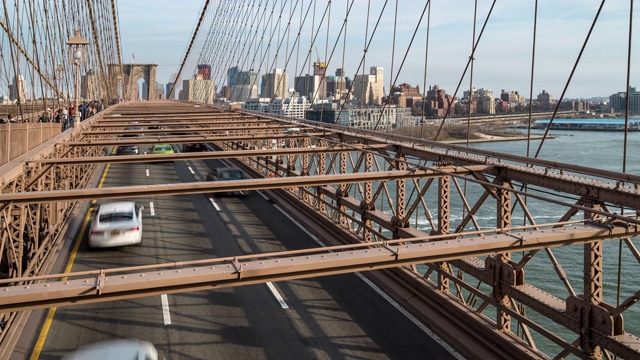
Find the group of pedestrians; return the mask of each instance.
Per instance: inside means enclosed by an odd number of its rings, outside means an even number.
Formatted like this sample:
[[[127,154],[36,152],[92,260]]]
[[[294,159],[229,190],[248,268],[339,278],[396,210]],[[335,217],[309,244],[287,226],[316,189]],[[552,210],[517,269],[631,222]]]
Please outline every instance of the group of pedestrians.
[[[67,129],[73,125],[73,119],[76,112],[75,106],[71,105],[68,109],[64,106],[54,111],[48,107],[39,119],[38,122],[47,123],[49,122],[60,123],[63,131]],[[93,102],[83,103],[78,106],[78,110],[80,114],[80,120],[83,121],[88,118],[93,116],[104,109],[105,107],[104,103],[97,101],[91,101]]]
[[[38,119],[38,122],[43,123],[60,123],[63,131],[73,126],[73,118],[76,111],[75,106],[71,105],[70,107],[62,106],[57,109],[46,108],[46,109]],[[80,121],[82,121],[93,116],[104,109],[113,102],[109,101],[97,101],[85,102],[79,105],[77,110],[80,114]],[[0,117],[0,124],[18,123],[14,114],[8,114],[7,119]]]
[[[0,124],[15,123],[16,123],[16,121],[15,116],[11,113],[10,112],[7,116],[7,119],[1,118],[0,119]]]

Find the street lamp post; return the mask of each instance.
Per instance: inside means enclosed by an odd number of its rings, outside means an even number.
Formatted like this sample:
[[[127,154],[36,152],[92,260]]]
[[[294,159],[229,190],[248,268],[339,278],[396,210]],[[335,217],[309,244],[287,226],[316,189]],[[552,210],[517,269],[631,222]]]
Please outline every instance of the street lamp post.
[[[80,120],[79,103],[79,69],[80,65],[84,62],[84,56],[86,52],[86,45],[88,45],[88,41],[81,37],[80,36],[80,30],[76,29],[74,37],[70,39],[67,43],[69,50],[69,59],[71,64],[75,65],[76,69],[75,103],[75,108],[73,118],[73,127],[79,127]]]

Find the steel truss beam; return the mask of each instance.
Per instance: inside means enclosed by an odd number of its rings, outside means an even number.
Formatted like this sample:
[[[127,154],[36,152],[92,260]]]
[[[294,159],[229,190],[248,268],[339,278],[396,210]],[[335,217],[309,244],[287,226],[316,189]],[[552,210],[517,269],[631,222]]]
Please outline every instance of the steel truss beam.
[[[599,226],[585,224],[551,229],[490,234],[451,240],[432,241],[411,238],[375,244],[362,244],[283,252],[184,262],[179,266],[172,263],[121,269],[108,269],[78,273],[59,274],[30,278],[36,280],[68,278],[64,280],[22,286],[5,287],[0,293],[0,311],[9,311],[122,299],[168,293],[191,291],[328,275],[395,267],[425,262],[447,261],[467,257],[521,251],[637,236],[640,232],[639,228],[616,227],[612,229],[604,229]],[[28,279],[0,280],[0,284],[23,281]],[[507,286],[510,281],[503,281],[500,286]],[[151,268],[159,270],[144,271]]]

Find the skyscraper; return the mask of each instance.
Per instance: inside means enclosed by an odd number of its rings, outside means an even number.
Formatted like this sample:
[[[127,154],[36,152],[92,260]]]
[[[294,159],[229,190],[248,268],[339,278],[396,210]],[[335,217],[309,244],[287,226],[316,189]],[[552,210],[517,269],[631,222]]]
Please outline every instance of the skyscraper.
[[[266,98],[283,98],[287,97],[288,92],[289,80],[289,76],[282,69],[276,68],[270,73],[263,75],[264,83],[264,88],[263,86],[261,97]]]
[[[26,85],[23,75],[15,75],[13,84],[10,94],[10,100],[17,100],[23,102],[27,100]]]
[[[197,75],[199,75],[201,76],[203,80],[210,80],[211,69],[211,65],[207,64],[201,64],[197,65]]]
[[[356,75],[354,82],[354,91],[353,95],[359,100],[362,105],[381,105],[384,95],[384,89],[383,85],[384,77],[384,71],[382,67],[374,67],[376,66],[370,68],[370,74],[360,75]]]
[[[165,87],[163,84],[157,83],[156,84],[156,98],[161,100],[165,99],[165,90],[164,92]]]
[[[227,71],[227,85],[228,87],[232,87],[236,85],[237,81],[240,71],[239,67],[235,66],[230,68]]]
[[[236,68],[234,69],[238,70],[237,76],[227,78],[230,79],[235,79],[235,83],[233,85],[229,85],[229,90],[230,95],[229,100],[232,102],[243,102],[251,98],[258,98],[258,87],[257,80],[258,74],[255,70],[244,71],[240,71]]]
[[[206,80],[200,75],[196,75],[195,79],[187,80],[183,80],[183,85],[180,99],[187,101],[193,101],[211,104],[214,102],[215,89],[214,80]]]

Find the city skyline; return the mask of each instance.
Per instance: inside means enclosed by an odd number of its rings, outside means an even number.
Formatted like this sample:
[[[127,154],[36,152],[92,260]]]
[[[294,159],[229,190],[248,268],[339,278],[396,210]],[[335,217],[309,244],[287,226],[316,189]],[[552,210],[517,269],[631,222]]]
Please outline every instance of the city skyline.
[[[528,98],[531,72],[531,50],[533,19],[533,4],[513,3],[496,3],[475,55],[473,87],[499,90],[517,91]],[[165,83],[178,69],[184,53],[167,54],[166,49],[186,49],[201,8],[196,2],[178,5],[162,1],[153,3],[143,1],[134,3],[120,4],[123,62],[135,54],[137,63],[158,63],[158,82]],[[545,90],[559,98],[599,6],[599,1],[564,1],[560,4],[539,0],[535,72],[533,96]],[[567,91],[566,98],[605,97],[625,89],[628,30],[628,2],[615,0],[606,3]],[[437,2],[432,3],[426,88],[438,84],[453,93],[459,82],[471,50],[471,36],[473,29],[473,1],[465,1],[465,6],[447,7]],[[397,77],[397,71],[425,2],[399,2],[394,72],[385,77],[385,89],[389,92],[392,77],[397,78],[396,85],[403,83],[424,87],[424,64],[426,19],[422,24],[401,73]],[[345,67],[347,77],[354,78],[356,68],[362,57],[367,8],[356,3],[349,18],[347,46],[356,50],[347,52],[342,67],[342,55],[331,59],[329,69]],[[394,4],[389,4],[386,9],[378,31],[369,50],[364,72],[373,65],[391,69],[390,47],[392,39]],[[333,5],[332,10],[333,24],[330,28],[329,51],[344,17],[345,6]],[[477,36],[490,6],[490,2],[482,2],[478,8]],[[371,21],[377,17],[382,7],[382,1],[371,1]],[[186,65],[181,78],[190,79],[195,71],[195,63]],[[226,80],[221,71],[213,68],[211,77],[220,83]],[[309,72],[290,68],[286,69],[291,78]],[[326,37],[318,40],[320,56],[324,58]],[[468,74],[463,80],[457,96],[469,88]],[[631,87],[638,83],[632,68]],[[269,71],[265,66],[258,71],[263,74]],[[638,50],[634,49],[632,59],[637,58]],[[282,68],[284,64],[283,60],[276,66]],[[317,59],[314,51],[312,62]],[[340,41],[337,50],[343,47]]]

